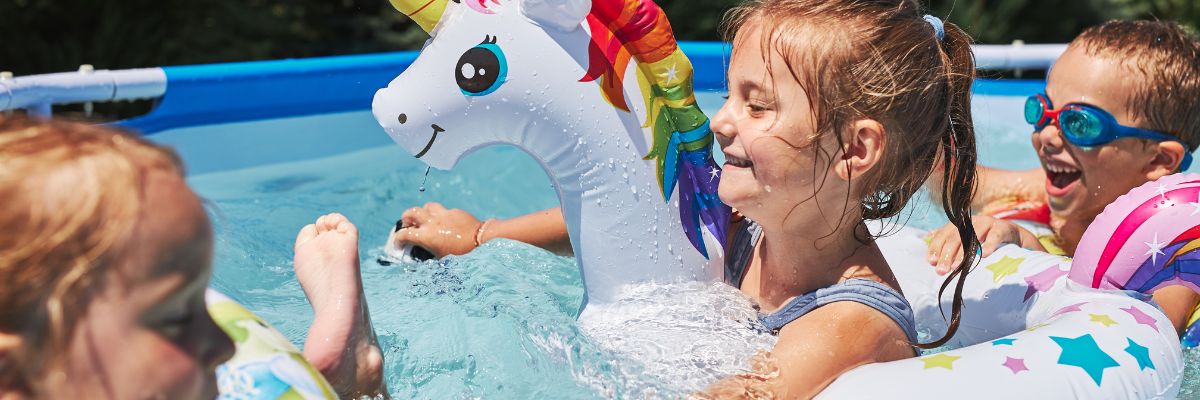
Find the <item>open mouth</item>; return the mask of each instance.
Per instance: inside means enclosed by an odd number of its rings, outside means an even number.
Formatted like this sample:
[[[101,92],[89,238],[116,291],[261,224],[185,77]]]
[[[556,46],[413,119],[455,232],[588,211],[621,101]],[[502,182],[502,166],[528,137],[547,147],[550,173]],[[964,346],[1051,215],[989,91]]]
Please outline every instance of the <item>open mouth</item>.
[[[727,153],[725,155],[725,164],[729,166],[744,168],[750,168],[753,164],[750,160],[734,156]]]
[[[431,148],[439,133],[446,131],[436,124],[432,124],[431,127],[433,131],[431,138],[425,146],[419,153],[415,155],[416,158],[420,158],[428,152]]]
[[[1047,163],[1044,167],[1047,178],[1047,185],[1048,193],[1052,195],[1060,195],[1065,193],[1074,183],[1078,182],[1081,176],[1081,171],[1071,166],[1054,163]]]

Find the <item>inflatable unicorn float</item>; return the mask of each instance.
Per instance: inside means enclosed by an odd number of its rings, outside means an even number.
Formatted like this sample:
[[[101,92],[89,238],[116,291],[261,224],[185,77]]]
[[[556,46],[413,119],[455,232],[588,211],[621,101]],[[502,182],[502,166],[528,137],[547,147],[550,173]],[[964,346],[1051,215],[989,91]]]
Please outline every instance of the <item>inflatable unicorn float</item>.
[[[373,112],[384,129],[400,145],[433,168],[448,169],[473,150],[492,144],[510,144],[525,150],[542,165],[556,186],[590,304],[613,301],[626,285],[642,282],[719,281],[723,276],[721,252],[729,210],[714,195],[721,172],[711,158],[712,134],[692,95],[690,63],[677,46],[663,12],[650,0],[392,0],[393,4],[433,36],[414,63],[374,97]],[[938,398],[968,394],[977,398],[1173,398],[1179,391],[1183,366],[1179,340],[1166,316],[1143,294],[1176,281],[1198,290],[1194,268],[1200,234],[1195,213],[1200,176],[1172,176],[1134,191],[1112,205],[1089,231],[1075,261],[1009,246],[980,261],[966,283],[963,320],[950,350],[901,361],[863,366],[844,374],[820,395],[825,398]],[[941,280],[924,261],[923,233],[906,227],[900,233],[879,241],[917,315],[919,330],[937,336],[946,329],[945,299],[938,294]],[[645,101],[630,103],[627,97],[640,97]]]
[[[471,151],[490,144],[511,144],[528,152],[543,166],[556,186],[589,301],[611,301],[624,284],[649,281],[716,280],[724,274],[720,256],[730,209],[716,198],[720,170],[711,156],[713,135],[692,94],[691,64],[677,46],[664,14],[653,2],[582,1],[416,0],[393,0],[393,4],[434,36],[410,67],[375,96],[373,107],[376,118],[395,141],[434,168],[447,169]],[[641,94],[644,120],[636,116],[626,95],[626,83]],[[636,77],[625,73],[634,64]]]

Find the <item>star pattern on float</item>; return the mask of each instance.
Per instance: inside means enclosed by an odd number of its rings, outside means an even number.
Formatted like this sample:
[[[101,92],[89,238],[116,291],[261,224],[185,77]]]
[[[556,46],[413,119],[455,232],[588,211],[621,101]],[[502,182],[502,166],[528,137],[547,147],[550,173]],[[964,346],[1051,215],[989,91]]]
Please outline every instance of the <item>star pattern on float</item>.
[[[953,363],[957,360],[961,358],[961,356],[954,356],[942,353],[920,359],[924,364],[924,369],[941,368],[949,370],[953,370]]]
[[[1106,314],[1089,314],[1090,318],[1090,321],[1096,322],[1107,327],[1119,324],[1110,317]]]
[[[1121,309],[1132,316],[1137,324],[1145,325],[1157,331],[1157,320],[1134,306],[1129,306],[1131,307]]]
[[[985,268],[992,271],[994,282],[998,283],[1005,278],[1017,272],[1020,264],[1026,259],[1022,257],[1016,258],[1005,256],[1001,259]]]
[[[998,339],[991,342],[993,346],[1007,345],[1012,346],[1013,344],[1017,339],[1015,338],[1001,338],[1003,339]]]
[[[664,72],[666,83],[670,83],[678,79],[678,73],[677,64],[673,64],[668,68]]]
[[[1024,359],[1015,358],[1011,357],[1006,357],[1006,361],[1002,365],[1010,369],[1014,375],[1023,371],[1029,371],[1025,364]]]
[[[1124,350],[1134,358],[1137,362],[1140,370],[1151,369],[1156,369],[1149,355],[1149,349],[1135,342],[1130,338],[1127,337],[1128,346]]]
[[[1168,243],[1164,242],[1159,242],[1158,235],[1156,231],[1151,242],[1142,242],[1150,249],[1144,255],[1150,255],[1152,258],[1152,263],[1154,264],[1158,263],[1156,259],[1157,255],[1166,255],[1161,249]]]
[[[1028,301],[1035,293],[1048,291],[1061,277],[1067,275],[1068,271],[1062,270],[1056,266],[1024,278],[1028,285],[1023,301]]]
[[[1061,308],[1055,312],[1052,316],[1053,317],[1072,312],[1082,311],[1081,310],[1080,306],[1087,304],[1086,302],[1081,302]]]
[[[1115,360],[1101,349],[1090,333],[1074,338],[1069,338],[1053,336],[1049,337],[1060,347],[1061,353],[1057,363],[1061,365],[1074,366],[1083,370],[1094,382],[1097,386],[1101,386],[1104,369],[1120,366]]]

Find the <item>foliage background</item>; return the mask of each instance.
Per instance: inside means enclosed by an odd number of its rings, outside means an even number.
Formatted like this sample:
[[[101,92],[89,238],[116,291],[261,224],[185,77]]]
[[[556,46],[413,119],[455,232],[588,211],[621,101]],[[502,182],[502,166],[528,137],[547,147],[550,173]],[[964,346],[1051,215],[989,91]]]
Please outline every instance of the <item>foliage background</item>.
[[[17,75],[75,70],[80,64],[89,63],[100,69],[110,69],[318,56],[390,51],[418,48],[426,35],[385,0],[50,0],[4,0],[0,2],[0,38],[5,39],[0,48],[0,71],[11,71]],[[1200,24],[1200,0],[933,0],[926,3],[931,12],[965,27],[979,43],[1008,43],[1019,38],[1028,43],[1067,42],[1085,27],[1110,19],[1153,18],[1177,20],[1195,30]],[[668,13],[678,36],[685,40],[715,40],[721,15],[738,0],[657,0]]]

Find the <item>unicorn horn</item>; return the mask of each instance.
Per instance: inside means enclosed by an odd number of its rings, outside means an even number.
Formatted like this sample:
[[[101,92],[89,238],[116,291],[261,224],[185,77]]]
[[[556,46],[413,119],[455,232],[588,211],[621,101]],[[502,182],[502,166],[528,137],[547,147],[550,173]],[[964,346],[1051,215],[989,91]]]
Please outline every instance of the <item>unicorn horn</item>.
[[[447,4],[447,0],[390,0],[391,4],[398,10],[410,18],[419,25],[428,33],[434,28],[442,16]]]

